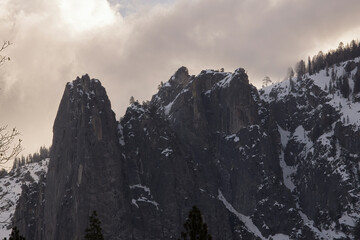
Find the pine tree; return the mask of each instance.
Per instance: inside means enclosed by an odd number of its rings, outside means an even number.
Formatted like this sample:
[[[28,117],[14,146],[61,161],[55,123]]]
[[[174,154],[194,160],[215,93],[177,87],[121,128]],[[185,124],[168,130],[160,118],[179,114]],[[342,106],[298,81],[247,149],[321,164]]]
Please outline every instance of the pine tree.
[[[309,75],[312,75],[312,68],[310,56],[308,58],[308,71]]]
[[[300,81],[306,72],[305,62],[302,60],[299,61],[301,62],[298,62],[296,66],[297,80]]]
[[[12,228],[12,231],[10,235],[9,240],[25,240],[25,238],[24,237],[20,235],[19,231],[16,226]],[[6,240],[6,238],[3,239]]]
[[[192,209],[189,213],[189,215],[184,225],[185,232],[181,232],[181,238],[179,239],[186,240],[211,240],[212,238],[208,231],[206,223],[203,222],[202,216],[200,210],[195,206],[194,205]]]
[[[93,211],[93,212],[89,218],[89,226],[85,231],[85,239],[88,240],[104,240],[103,234],[102,233],[101,222],[98,218],[97,212],[95,211]]]
[[[292,80],[292,79],[294,76],[294,71],[292,67],[290,67],[288,68],[287,77],[290,79],[288,80]]]
[[[135,100],[133,96],[131,96],[129,100],[130,105],[134,103],[135,101]]]
[[[331,75],[331,79],[334,83],[336,79],[336,74],[334,68],[332,68]]]
[[[294,90],[295,89],[295,85],[294,81],[290,78],[289,80],[289,84],[290,90],[289,89],[290,92]]]
[[[262,87],[265,87],[269,85],[272,81],[269,76],[265,76],[263,80],[263,84]]]
[[[350,88],[348,78],[345,74],[340,80],[340,90],[344,98],[348,98],[350,93]]]

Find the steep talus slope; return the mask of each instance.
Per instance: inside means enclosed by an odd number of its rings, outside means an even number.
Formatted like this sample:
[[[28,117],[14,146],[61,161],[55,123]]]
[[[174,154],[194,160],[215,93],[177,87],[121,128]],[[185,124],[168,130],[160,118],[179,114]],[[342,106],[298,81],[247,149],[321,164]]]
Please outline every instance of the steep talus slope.
[[[360,69],[356,60],[329,69],[329,77],[325,71],[297,80],[285,81],[258,91],[250,84],[245,69],[239,68],[232,73],[212,70],[203,71],[197,76],[190,75],[185,67],[181,67],[159,90],[150,101],[141,105],[136,101],[130,105],[120,122],[116,122],[104,89],[98,80],[91,79],[86,75],[67,84],[54,125],[54,136],[48,175],[42,192],[45,197],[45,204],[38,204],[41,194],[33,195],[23,192],[21,203],[17,207],[23,216],[28,214],[24,202],[37,202],[37,219],[31,229],[26,225],[27,219],[16,215],[14,222],[21,222],[20,229],[30,239],[82,239],[90,211],[97,210],[103,226],[106,239],[167,239],[178,238],[184,221],[193,204],[199,207],[214,239],[328,239],[352,237],[351,232],[359,215],[359,147],[360,105],[359,101],[360,81]]]

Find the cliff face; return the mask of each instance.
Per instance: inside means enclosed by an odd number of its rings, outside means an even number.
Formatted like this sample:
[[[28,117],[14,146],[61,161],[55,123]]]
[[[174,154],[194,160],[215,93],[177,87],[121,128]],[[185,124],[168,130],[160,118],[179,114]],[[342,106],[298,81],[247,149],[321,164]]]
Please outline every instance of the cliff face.
[[[233,214],[227,210],[226,200],[236,203],[235,207],[247,215],[255,214],[256,203],[266,195],[270,189],[259,191],[258,187],[261,183],[270,188],[276,187],[280,194],[289,195],[286,189],[279,182],[263,179],[264,171],[271,178],[277,179],[282,173],[278,165],[276,147],[271,136],[259,121],[260,99],[256,89],[249,84],[244,69],[239,69],[232,73],[224,73],[212,71],[203,72],[197,76],[188,76],[186,68],[180,68],[170,80],[159,91],[148,105],[142,106],[136,103],[129,108],[120,124],[123,145],[122,150],[126,156],[127,169],[132,169],[128,176],[133,200],[132,211],[142,216],[140,221],[132,227],[155,238],[167,239],[178,236],[189,209],[196,203],[203,211],[207,222],[215,238],[222,239],[240,239],[235,232],[246,228],[243,222],[235,220]],[[281,221],[274,223],[269,223],[281,229]],[[151,197],[144,201],[140,200],[145,196]],[[284,212],[284,216],[277,214],[282,219],[287,219]],[[269,118],[266,123],[273,124]],[[275,139],[280,136],[275,132]],[[145,187],[149,194],[144,193]]]
[[[354,110],[358,109],[356,94],[350,93],[345,100],[337,88],[330,93],[326,90],[322,81],[331,81],[325,77],[325,72],[315,76],[308,76],[300,81],[285,81],[259,91],[249,83],[245,70],[240,68],[231,73],[208,70],[191,77],[186,68],[182,67],[163,85],[149,103],[142,105],[136,102],[130,105],[120,123],[116,121],[104,89],[98,80],[91,79],[86,75],[67,84],[54,125],[54,136],[48,175],[35,195],[23,190],[21,203],[36,202],[38,218],[33,224],[35,230],[29,230],[25,220],[16,215],[14,222],[21,222],[20,229],[28,239],[82,239],[91,212],[97,209],[104,231],[105,239],[167,239],[178,238],[189,210],[194,204],[199,207],[214,239],[331,239],[349,236],[358,217],[359,195],[358,167],[359,161],[359,123],[352,119],[343,122],[345,105]],[[23,215],[28,215],[24,204],[19,204],[17,211]],[[357,66],[350,71],[357,72]],[[46,199],[40,204],[42,196]]]
[[[123,175],[124,171],[122,164],[123,160],[119,150],[119,142],[117,132],[117,124],[108,98],[104,89],[98,80],[91,79],[86,75],[66,85],[65,91],[58,110],[53,129],[54,134],[49,167],[46,184],[45,197],[46,204],[44,210],[43,239],[82,239],[86,228],[89,214],[94,210],[98,212],[103,224],[106,239],[115,239],[120,234],[118,225],[125,212],[126,190],[124,189],[125,183]]]

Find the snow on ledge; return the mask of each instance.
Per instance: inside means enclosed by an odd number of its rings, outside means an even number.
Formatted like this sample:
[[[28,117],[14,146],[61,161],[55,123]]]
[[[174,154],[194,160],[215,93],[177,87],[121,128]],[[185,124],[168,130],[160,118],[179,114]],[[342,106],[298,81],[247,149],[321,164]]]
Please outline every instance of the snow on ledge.
[[[218,198],[225,206],[228,210],[232,213],[241,221],[245,224],[246,228],[256,236],[261,239],[264,240],[289,240],[290,238],[289,236],[284,234],[280,233],[270,236],[267,238],[265,238],[249,216],[246,216],[238,212],[225,198],[222,193],[220,189],[218,189]]]
[[[159,209],[159,203],[155,202],[157,201],[152,200],[153,198],[149,187],[140,184],[136,184],[134,185],[130,185],[129,188],[132,189],[142,189],[148,196],[146,197],[141,194],[137,199],[132,199],[131,203],[137,207],[138,209],[139,207],[138,202],[142,202],[151,204],[155,206],[158,211]]]
[[[150,189],[146,186],[140,184],[136,184],[134,185],[130,185],[129,188],[132,189],[138,188],[142,189],[150,195],[151,195]]]
[[[233,206],[226,200],[222,193],[220,189],[218,189],[218,198],[225,206],[228,210],[232,213],[241,221],[245,224],[246,228],[256,236],[263,240],[267,239],[264,237],[263,236],[259,229],[257,228],[253,222],[250,217],[244,215],[235,210]]]

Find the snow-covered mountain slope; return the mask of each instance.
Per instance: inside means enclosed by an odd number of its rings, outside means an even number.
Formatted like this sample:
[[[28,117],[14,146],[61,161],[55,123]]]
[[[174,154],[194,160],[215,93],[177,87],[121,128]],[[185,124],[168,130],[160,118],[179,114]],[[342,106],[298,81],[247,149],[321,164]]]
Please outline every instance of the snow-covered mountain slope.
[[[12,224],[12,219],[14,215],[16,206],[21,194],[23,185],[29,186],[35,183],[39,183],[40,178],[45,177],[48,167],[49,159],[46,159],[40,162],[30,163],[13,170],[4,176],[0,178],[0,239],[3,239],[5,237],[9,237],[11,230]]]
[[[295,197],[298,210],[304,222],[310,227],[317,237],[324,239],[335,239],[352,238],[351,232],[360,216],[360,193],[359,186],[360,156],[360,104],[359,100],[360,68],[360,58],[351,61],[347,61],[320,71],[318,74],[306,75],[300,79],[287,80],[260,90],[260,96],[269,106],[276,120],[281,138],[281,145],[280,166],[282,167],[284,183]]]
[[[100,82],[86,75],[67,85],[55,121],[52,154],[57,157],[51,159],[46,180],[46,188],[37,188],[36,194],[31,194],[32,188],[24,188],[15,213],[15,221],[20,230],[29,239],[46,239],[61,240],[82,238],[90,211],[97,210],[103,225],[105,238],[111,240],[130,239],[171,239],[178,238],[190,208],[195,204],[200,208],[213,239],[282,239],[354,239],[352,234],[355,223],[359,218],[359,184],[360,130],[357,120],[360,86],[359,58],[338,65],[313,75],[283,82],[258,91],[249,81],[245,70],[240,68],[231,73],[213,70],[206,70],[197,75],[190,75],[185,67],[180,68],[159,90],[148,103],[141,104],[134,102],[118,124],[105,91]]]

